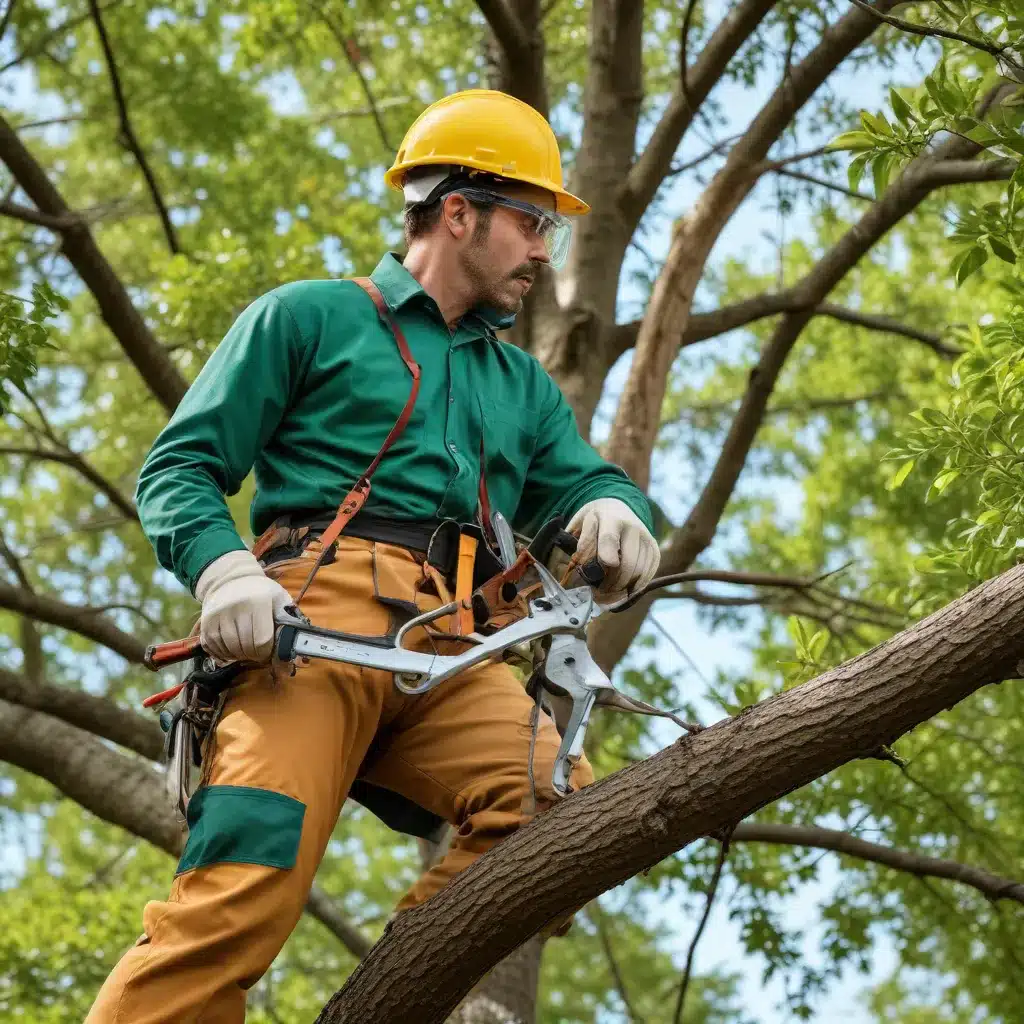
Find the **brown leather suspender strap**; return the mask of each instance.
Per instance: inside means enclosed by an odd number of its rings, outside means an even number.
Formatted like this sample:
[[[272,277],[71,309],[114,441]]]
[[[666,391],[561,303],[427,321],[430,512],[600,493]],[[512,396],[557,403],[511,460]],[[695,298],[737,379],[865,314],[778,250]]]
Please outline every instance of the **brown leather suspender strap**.
[[[334,519],[321,536],[322,550],[294,602],[298,605],[319,568],[328,555],[330,548],[352,518],[363,506],[371,490],[371,478],[386,452],[405,429],[411,416],[419,392],[421,373],[420,368],[414,359],[403,332],[387,305],[381,292],[370,278],[354,278],[350,279],[365,291],[373,302],[381,319],[390,329],[395,339],[402,358],[412,377],[412,385],[405,406],[374,459],[342,501]]]

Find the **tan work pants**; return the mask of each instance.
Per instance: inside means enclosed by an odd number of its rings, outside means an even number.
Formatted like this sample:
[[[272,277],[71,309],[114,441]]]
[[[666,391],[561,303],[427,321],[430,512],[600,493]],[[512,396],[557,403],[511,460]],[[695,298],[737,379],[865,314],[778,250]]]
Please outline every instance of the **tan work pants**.
[[[403,910],[427,899],[484,852],[557,799],[549,781],[560,737],[547,715],[541,718],[534,757],[536,804],[534,809],[527,771],[533,703],[509,668],[498,663],[475,668],[423,695],[408,697],[395,690],[390,673],[316,659],[300,664],[292,677],[254,669],[231,691],[207,753],[208,781],[195,791],[189,808],[190,836],[167,900],[148,903],[143,912],[144,935],[122,958],[100,990],[86,1024],[237,1024],[244,1019],[246,993],[269,967],[295,925],[353,779],[358,775],[402,794],[450,822],[457,832],[446,857],[422,876],[398,905]],[[424,591],[424,571],[412,553],[398,547],[342,536],[334,563],[321,567],[301,606],[315,624],[368,636],[387,633],[391,614],[376,596],[416,601],[423,610],[440,606],[440,598]],[[270,566],[268,572],[295,594],[320,548],[314,542],[301,558]],[[582,760],[572,777],[576,788],[593,780],[590,766]],[[425,635],[416,646],[428,649]]]

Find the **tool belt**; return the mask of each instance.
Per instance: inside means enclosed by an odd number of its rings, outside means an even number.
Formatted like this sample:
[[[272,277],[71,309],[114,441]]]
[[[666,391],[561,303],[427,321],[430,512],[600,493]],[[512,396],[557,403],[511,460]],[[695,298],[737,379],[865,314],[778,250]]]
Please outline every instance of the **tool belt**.
[[[432,566],[454,589],[458,567],[460,540],[465,534],[477,540],[473,569],[473,586],[474,590],[502,571],[502,563],[486,543],[483,531],[477,523],[461,523],[455,520],[402,521],[374,515],[359,511],[345,526],[344,535],[397,546],[413,552],[419,560]],[[333,509],[291,512],[276,519],[256,541],[253,552],[264,568],[286,559],[299,557],[308,545],[322,536],[336,517]],[[337,541],[333,541],[321,564],[333,563]]]

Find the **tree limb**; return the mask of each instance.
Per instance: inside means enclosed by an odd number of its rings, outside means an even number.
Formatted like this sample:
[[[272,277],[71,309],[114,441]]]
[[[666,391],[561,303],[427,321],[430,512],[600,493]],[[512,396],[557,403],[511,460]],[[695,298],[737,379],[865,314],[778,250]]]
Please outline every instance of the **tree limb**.
[[[877,27],[877,22],[855,8],[824,30],[816,46],[798,63],[762,107],[690,212],[675,226],[669,254],[655,284],[637,340],[632,361],[605,453],[609,460],[622,467],[639,486],[647,487],[650,471],[650,456],[658,432],[660,410],[670,368],[678,350],[677,341],[686,327],[694,295],[715,240],[758,180],[755,169],[798,112],[835,70]],[[879,0],[886,9],[897,0]]]
[[[168,412],[173,411],[187,388],[184,378],[157,340],[133,304],[123,283],[96,243],[88,227],[78,222],[70,226],[59,228],[62,238],[62,250],[92,294],[106,323],[152,393]],[[54,218],[67,218],[72,212],[44,170],[31,154],[8,121],[0,115],[0,158],[41,213]]]
[[[0,581],[0,607],[77,633],[106,647],[133,663],[141,663],[147,646],[135,636],[122,630],[102,614],[86,606],[77,606]]]
[[[729,63],[774,5],[774,0],[741,0],[729,9],[690,68],[685,71],[685,86],[682,80],[670,99],[644,150],[636,160],[622,188],[619,198],[620,206],[634,229],[670,170],[674,155],[695,114],[724,73]]]
[[[89,9],[100,39],[113,92],[119,115],[120,129],[125,143],[133,154],[144,176],[151,196],[160,218],[170,251],[175,254],[181,251],[174,227],[154,174],[131,124],[126,101],[111,44],[102,17],[98,0],[89,0]]]
[[[1024,883],[996,875],[980,868],[954,861],[901,850],[868,841],[842,831],[812,826],[751,822],[742,822],[735,827],[732,840],[737,841],[801,846],[825,850],[872,862],[920,877],[942,878],[971,886],[991,900],[1008,899],[1024,904]]]
[[[133,501],[121,492],[113,483],[109,481],[79,453],[62,444],[62,450],[58,450],[11,445],[0,445],[0,456],[5,455],[21,456],[37,460],[58,462],[71,467],[87,480],[115,506],[127,518],[138,521],[139,517]]]
[[[892,639],[809,682],[776,695],[571,795],[520,829],[457,876],[427,902],[398,916],[317,1019],[323,1024],[372,1020],[439,1023],[481,974],[532,934],[699,838],[727,828],[765,806],[851,760],[864,757],[986,685],[1017,676],[1024,652],[1024,567],[1019,566],[990,581]]]
[[[799,297],[795,287],[781,292],[763,294],[711,311],[691,314],[680,347],[685,347],[732,331],[764,318],[786,312],[800,312]],[[866,328],[905,337],[923,343],[945,359],[953,359],[963,351],[957,346],[942,340],[940,335],[917,327],[894,317],[855,310],[833,302],[821,302],[810,311],[816,316],[825,316]],[[616,348],[621,353],[627,351],[635,342],[642,321],[635,321],[617,326]]]
[[[146,716],[119,706],[110,699],[67,687],[43,682],[34,682],[6,669],[0,668],[0,699],[21,707],[42,712],[94,735],[118,744],[152,761],[160,759],[163,748],[163,735],[154,716]]]
[[[70,229],[83,223],[82,218],[70,211],[64,215],[49,215],[29,207],[5,199],[0,204],[0,214],[58,232]]]
[[[45,779],[92,814],[147,841],[176,858],[184,845],[183,830],[174,816],[164,790],[164,777],[146,762],[110,749],[90,734],[52,716],[0,700],[0,759]],[[329,929],[356,958],[363,956],[371,944],[338,910],[324,892],[314,885],[307,899],[306,910]]]
[[[477,5],[487,22],[494,36],[510,63],[527,62],[530,58],[530,41],[525,28],[519,18],[506,0],[477,0]]]

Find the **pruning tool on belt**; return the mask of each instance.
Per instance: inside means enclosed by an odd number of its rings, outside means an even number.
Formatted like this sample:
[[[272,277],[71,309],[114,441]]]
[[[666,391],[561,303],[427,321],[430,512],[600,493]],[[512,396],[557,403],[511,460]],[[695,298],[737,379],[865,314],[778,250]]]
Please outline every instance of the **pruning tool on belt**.
[[[517,555],[514,534],[499,512],[490,517],[503,570],[465,597],[409,619],[393,637],[368,637],[317,627],[292,604],[276,617],[275,657],[280,662],[292,662],[297,658],[320,658],[393,672],[395,688],[408,695],[424,694],[475,665],[492,660],[520,660],[531,667],[526,690],[553,719],[561,737],[551,782],[558,794],[568,795],[570,773],[580,757],[591,712],[595,705],[669,718],[689,732],[700,728],[616,689],[588,651],[586,629],[599,613],[591,587],[599,583],[604,571],[596,561],[580,567],[570,556],[569,568],[561,583],[538,556],[558,545],[564,553],[574,554],[575,538],[561,530],[561,520],[553,520]],[[238,662],[218,667],[203,651],[197,636],[148,648],[144,663],[154,671],[192,658],[194,667],[182,684],[145,699],[144,707],[162,706],[182,692],[177,712],[161,711],[170,765],[169,786],[177,792],[178,810],[184,817],[188,799],[190,763],[200,763],[198,737],[213,721],[220,698],[246,664]],[[452,655],[412,650],[405,644],[412,633],[450,615],[455,623],[468,616],[476,628],[453,638],[468,649]],[[575,573],[581,581],[577,586],[564,586]]]

